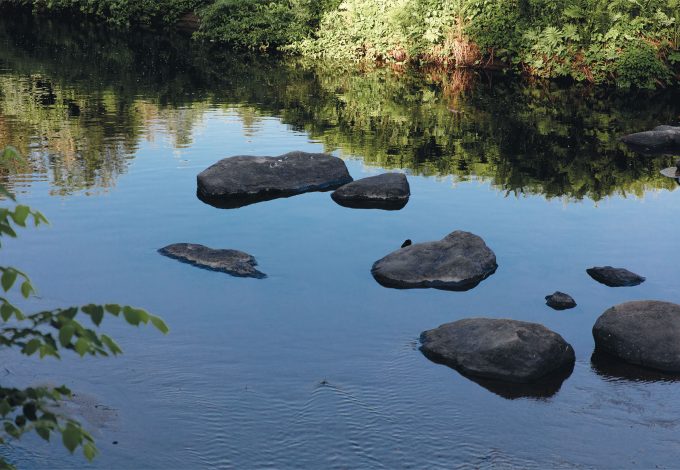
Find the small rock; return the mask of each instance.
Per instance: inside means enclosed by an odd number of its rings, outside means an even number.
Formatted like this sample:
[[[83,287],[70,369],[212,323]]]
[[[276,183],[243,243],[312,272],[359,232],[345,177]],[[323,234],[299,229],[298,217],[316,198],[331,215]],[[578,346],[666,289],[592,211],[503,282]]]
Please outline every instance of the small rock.
[[[602,267],[595,267],[587,269],[586,271],[592,278],[601,283],[610,287],[636,286],[644,282],[646,278],[627,270],[623,268],[614,268],[610,266],[606,266]]]
[[[412,245],[412,242],[409,238],[402,243],[401,248],[404,248],[408,246]]]
[[[163,255],[206,269],[223,272],[238,277],[266,278],[265,274],[255,269],[257,262],[253,256],[241,251],[229,249],[214,249],[198,244],[179,243],[172,244],[158,250]]]
[[[197,176],[197,196],[203,201],[211,205],[222,208],[235,208],[258,202],[315,191],[332,190],[352,181],[343,160],[328,154],[297,152],[291,152],[277,157],[237,156],[223,159],[206,169]]]
[[[387,287],[402,288],[432,288],[463,291],[471,289],[496,271],[497,267],[495,254],[478,235],[462,231],[455,231],[438,241],[413,244],[396,250],[374,263],[371,272],[377,282]]]
[[[393,210],[398,210],[404,207],[408,202],[410,195],[410,188],[406,176],[400,173],[386,173],[379,175],[365,178],[348,183],[334,191],[331,196],[336,203],[343,206],[353,208],[357,208]]]
[[[465,374],[510,382],[525,383],[535,382],[553,372],[572,367],[575,360],[574,350],[560,335],[539,324],[506,319],[472,318],[445,324],[435,329],[423,332],[420,337],[422,345],[421,350],[429,359],[456,369]]]
[[[556,310],[561,310],[573,308],[577,305],[573,298],[568,294],[557,291],[552,294],[545,297],[547,305]]]
[[[680,373],[680,305],[667,302],[646,300],[626,302],[609,308],[598,318],[592,330],[595,341],[596,349],[604,352],[630,363],[663,371],[676,373]]]

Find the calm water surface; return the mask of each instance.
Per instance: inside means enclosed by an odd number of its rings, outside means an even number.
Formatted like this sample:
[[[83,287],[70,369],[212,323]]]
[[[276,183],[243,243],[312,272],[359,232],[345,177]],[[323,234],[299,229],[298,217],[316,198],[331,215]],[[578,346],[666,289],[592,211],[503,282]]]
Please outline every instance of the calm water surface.
[[[117,302],[142,306],[164,318],[172,329],[168,336],[106,320],[104,329],[118,339],[126,354],[115,359],[36,360],[5,352],[2,373],[7,384],[64,383],[78,392],[70,408],[95,435],[102,454],[90,465],[53,445],[29,438],[2,451],[19,468],[504,468],[675,468],[680,460],[680,382],[593,365],[591,326],[606,307],[632,299],[655,299],[680,302],[678,248],[680,190],[658,171],[672,164],[674,157],[630,154],[616,139],[622,134],[680,120],[679,94],[639,94],[552,85],[534,86],[487,76],[420,74],[386,70],[365,72],[202,50],[180,38],[164,40],[140,34],[117,35],[96,29],[70,27],[5,15],[0,21],[0,146],[15,144],[30,158],[25,167],[0,169],[3,180],[24,202],[46,213],[50,227],[25,231],[2,247],[3,260],[29,272],[40,294],[22,306],[30,310],[96,302]],[[228,210],[214,209],[195,198],[196,174],[219,159],[236,154],[277,155],[291,150],[330,151],[344,158],[354,179],[393,169],[408,174],[413,197],[403,211],[351,210],[336,205],[326,193],[314,193]],[[424,358],[417,348],[420,331],[470,316],[504,317],[539,322],[560,333],[575,348],[577,361],[572,375],[551,396],[514,398],[495,388],[488,389]],[[497,254],[499,271],[470,292],[383,289],[370,275],[370,265],[409,238],[415,242],[439,239],[457,228],[480,234]],[[176,241],[239,249],[254,254],[268,279],[242,279],[200,269],[160,256],[155,250]],[[622,266],[648,277],[639,287],[612,289],[595,282],[584,273],[589,266]],[[572,294],[579,306],[558,313],[544,305],[544,296],[558,289]]]

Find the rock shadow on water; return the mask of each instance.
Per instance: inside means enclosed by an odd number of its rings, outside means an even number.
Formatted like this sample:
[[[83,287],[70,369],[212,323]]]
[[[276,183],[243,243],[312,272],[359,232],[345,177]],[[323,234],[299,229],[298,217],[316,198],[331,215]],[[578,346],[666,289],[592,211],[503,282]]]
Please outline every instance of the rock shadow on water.
[[[421,349],[422,354],[434,363],[446,366],[455,370],[462,376],[489,391],[503,398],[510,400],[522,399],[545,400],[550,399],[558,393],[564,383],[572,374],[574,367],[573,363],[555,371],[532,383],[525,383],[509,382],[470,375],[463,372],[450,366],[436,356]]]
[[[330,192],[343,185],[339,183],[324,188],[304,191],[266,191],[256,194],[251,195],[227,196],[209,196],[204,194],[198,189],[196,193],[197,198],[202,202],[213,207],[220,209],[236,209],[261,202],[265,202],[277,199],[287,198],[311,192]]]
[[[334,202],[343,207],[354,209],[375,209],[391,211],[397,211],[402,209],[408,204],[408,200],[395,201],[385,200],[382,201],[378,200],[367,200],[363,201],[359,200],[345,200],[333,198]]]
[[[660,382],[680,382],[680,373],[670,373],[633,364],[624,361],[600,349],[596,348],[591,357],[591,367],[594,372],[605,379],[612,380],[647,383]]]

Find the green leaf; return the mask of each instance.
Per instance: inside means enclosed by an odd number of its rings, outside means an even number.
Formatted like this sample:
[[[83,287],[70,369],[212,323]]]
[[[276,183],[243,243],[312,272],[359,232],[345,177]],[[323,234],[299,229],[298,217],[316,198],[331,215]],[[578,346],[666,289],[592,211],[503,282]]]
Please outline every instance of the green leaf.
[[[124,351],[119,347],[115,341],[108,336],[102,333],[101,338],[102,342],[105,344],[114,355],[120,354]]]
[[[40,425],[36,425],[35,430],[38,435],[46,441],[49,441],[50,437],[50,430],[48,427]]]
[[[72,454],[78,446],[82,442],[81,430],[72,424],[69,423],[62,431],[62,439],[64,445]]]
[[[6,433],[15,438],[18,438],[20,434],[18,429],[13,424],[9,422],[5,422],[4,425],[4,429]]]
[[[106,304],[105,307],[106,311],[107,311],[115,316],[118,316],[121,310],[121,309],[120,305],[114,304]]]
[[[42,343],[39,339],[36,338],[31,340],[26,344],[22,350],[22,353],[29,356],[35,353],[40,347]]]
[[[169,328],[161,318],[151,315],[149,315],[149,319],[154,326],[160,331],[164,334],[166,334],[169,332]]]
[[[124,317],[129,324],[136,326],[138,326],[142,320],[144,312],[138,309],[134,309],[126,306],[123,310]]]
[[[6,399],[3,399],[0,403],[0,415],[5,416],[12,410],[12,408]]]
[[[71,392],[72,393],[70,389],[63,385],[62,386],[54,388],[55,391],[64,396],[71,396]]]
[[[83,453],[85,457],[88,461],[92,461],[96,456],[98,452],[94,444],[88,442],[83,445]]]
[[[18,273],[14,269],[10,268],[5,268],[1,277],[0,278],[0,283],[5,291],[9,291],[15,283]]]
[[[104,313],[104,309],[102,306],[90,304],[81,308],[82,311],[90,316],[94,324],[98,326],[100,325],[103,318]]]
[[[75,327],[73,323],[69,323],[61,327],[59,331],[59,341],[63,347],[67,347],[71,343],[71,339],[75,331]]]
[[[24,281],[21,286],[21,292],[24,298],[28,298],[34,291],[33,287],[29,281]]]
[[[23,205],[19,205],[15,207],[15,208],[12,214],[12,218],[16,224],[20,226],[25,227],[27,218],[30,213],[30,207]]]
[[[0,315],[4,321],[8,321],[10,317],[14,314],[15,309],[12,305],[5,301],[4,300],[2,304],[0,307]]]
[[[89,351],[90,347],[90,343],[85,339],[81,337],[76,342],[74,347],[76,351],[81,357],[83,356]]]

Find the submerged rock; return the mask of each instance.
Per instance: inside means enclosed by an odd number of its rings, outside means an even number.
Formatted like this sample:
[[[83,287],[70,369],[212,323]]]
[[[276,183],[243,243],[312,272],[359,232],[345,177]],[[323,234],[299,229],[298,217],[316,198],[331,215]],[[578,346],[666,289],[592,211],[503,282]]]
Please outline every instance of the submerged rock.
[[[646,300],[626,302],[609,308],[598,318],[592,330],[597,350],[607,353],[629,363],[668,372],[680,373],[680,305],[667,302]]]
[[[297,152],[291,152],[277,157],[237,156],[223,159],[209,167],[197,176],[197,196],[203,201],[211,205],[222,208],[235,208],[254,203],[314,191],[332,190],[352,181],[343,160],[328,154]]]
[[[179,243],[172,244],[158,250],[163,255],[206,269],[223,272],[234,276],[243,277],[266,278],[265,274],[255,269],[257,262],[253,256],[241,251],[229,249],[214,249],[198,244]]]
[[[462,291],[471,289],[496,271],[497,267],[495,254],[478,235],[462,231],[455,231],[439,241],[413,244],[396,250],[374,263],[371,272],[374,277],[382,286],[399,288],[433,288]]]
[[[404,207],[408,202],[410,195],[410,189],[406,175],[399,173],[386,173],[379,175],[365,178],[351,182],[339,188],[330,195],[334,201],[340,205],[352,208],[370,208],[390,210],[398,210]]]
[[[586,271],[592,278],[601,283],[610,287],[614,287],[635,286],[640,284],[646,280],[646,278],[623,268],[614,268],[610,266],[605,266],[603,267],[595,267],[587,269]]]
[[[680,151],[680,127],[663,125],[657,127],[650,131],[639,132],[622,137],[621,141],[634,148],[639,150],[653,152],[660,152],[669,151],[671,152]]]
[[[573,348],[558,334],[539,324],[506,319],[471,318],[445,324],[437,328],[423,332],[420,337],[422,353],[435,362],[444,364],[457,370],[464,374],[509,382],[532,383],[552,373],[573,367],[575,356]]]
[[[552,294],[545,297],[547,305],[554,309],[559,310],[569,309],[574,307],[577,305],[573,298],[568,294],[557,291]]]

